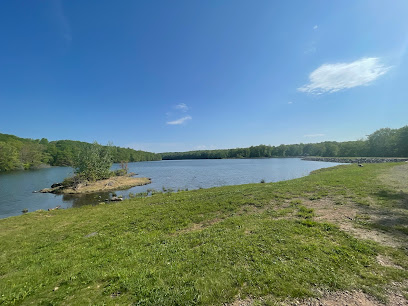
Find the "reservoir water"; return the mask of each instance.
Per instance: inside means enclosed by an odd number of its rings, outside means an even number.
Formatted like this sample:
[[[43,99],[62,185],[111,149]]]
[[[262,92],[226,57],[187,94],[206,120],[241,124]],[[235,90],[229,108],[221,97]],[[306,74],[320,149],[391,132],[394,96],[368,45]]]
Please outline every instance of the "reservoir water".
[[[131,193],[139,193],[151,189],[159,190],[166,189],[191,189],[208,188],[217,186],[259,183],[262,179],[266,182],[273,182],[297,178],[308,175],[311,171],[337,165],[336,163],[313,161],[304,161],[298,158],[273,158],[269,159],[233,159],[211,160],[183,160],[128,163],[129,171],[137,173],[141,177],[148,177],[152,179],[152,183],[148,185],[135,187],[124,191],[116,191],[116,195],[122,195],[126,198]],[[73,175],[73,169],[68,167],[52,167],[43,169],[27,171],[18,171],[0,174],[0,218],[20,215],[25,208],[30,212],[40,209],[46,210],[61,205],[61,208],[75,207],[83,205],[96,204],[110,197],[110,193],[102,193],[83,195],[61,195],[32,193],[43,188],[49,187],[54,183],[61,182],[65,177]],[[119,165],[114,164],[113,168],[118,169]]]

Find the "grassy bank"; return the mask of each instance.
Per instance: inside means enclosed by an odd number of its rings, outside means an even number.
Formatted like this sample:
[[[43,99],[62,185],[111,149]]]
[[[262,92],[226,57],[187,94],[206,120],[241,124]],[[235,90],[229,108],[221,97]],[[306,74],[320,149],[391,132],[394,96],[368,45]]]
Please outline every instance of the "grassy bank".
[[[317,171],[307,177],[279,183],[242,185],[163,194],[111,204],[47,212],[36,212],[0,220],[0,303],[9,304],[104,304],[182,305],[231,303],[243,300],[256,303],[268,304],[320,296],[327,297],[332,292],[364,292],[366,298],[381,302],[392,301],[398,292],[400,299],[408,298],[408,261],[407,257],[408,233],[407,193],[401,187],[404,183],[389,180],[395,165],[408,172],[405,164],[372,164],[362,167],[347,165]]]

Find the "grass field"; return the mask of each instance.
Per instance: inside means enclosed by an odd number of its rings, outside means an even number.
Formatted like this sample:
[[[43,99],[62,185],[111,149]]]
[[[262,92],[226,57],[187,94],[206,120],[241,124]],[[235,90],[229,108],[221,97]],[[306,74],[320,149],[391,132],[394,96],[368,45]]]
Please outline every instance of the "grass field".
[[[71,305],[106,304],[177,305],[210,304],[220,305],[231,303],[277,304],[295,301],[307,304],[315,297],[330,298],[331,293],[356,292],[374,303],[408,302],[408,206],[407,183],[394,178],[404,174],[393,175],[393,171],[408,173],[408,164],[391,164],[345,165],[316,171],[307,177],[276,183],[240,185],[173,193],[156,194],[151,197],[136,198],[118,203],[47,212],[36,212],[0,220],[0,304]]]

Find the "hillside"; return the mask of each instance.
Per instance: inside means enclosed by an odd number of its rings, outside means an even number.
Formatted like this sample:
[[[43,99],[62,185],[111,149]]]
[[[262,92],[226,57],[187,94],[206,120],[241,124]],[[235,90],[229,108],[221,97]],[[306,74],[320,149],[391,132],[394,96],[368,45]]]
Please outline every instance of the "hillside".
[[[32,169],[46,165],[59,166],[71,166],[74,160],[81,150],[92,145],[92,144],[84,142],[68,140],[49,141],[45,138],[39,139],[30,139],[20,138],[16,136],[0,133],[0,172],[5,171],[24,169]],[[130,162],[145,161],[160,160],[161,156],[158,154],[127,148],[122,148],[114,146],[112,148],[113,162]]]

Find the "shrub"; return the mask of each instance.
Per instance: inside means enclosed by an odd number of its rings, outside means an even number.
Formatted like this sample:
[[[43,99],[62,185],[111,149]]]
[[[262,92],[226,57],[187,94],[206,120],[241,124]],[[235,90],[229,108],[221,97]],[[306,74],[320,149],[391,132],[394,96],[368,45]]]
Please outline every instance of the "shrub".
[[[82,150],[78,156],[74,161],[75,173],[82,179],[90,181],[94,181],[108,178],[112,175],[110,169],[112,165],[112,157],[111,146],[103,146],[95,142],[92,145],[87,147]]]

